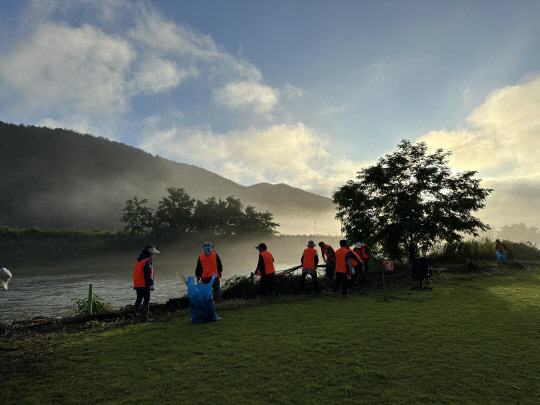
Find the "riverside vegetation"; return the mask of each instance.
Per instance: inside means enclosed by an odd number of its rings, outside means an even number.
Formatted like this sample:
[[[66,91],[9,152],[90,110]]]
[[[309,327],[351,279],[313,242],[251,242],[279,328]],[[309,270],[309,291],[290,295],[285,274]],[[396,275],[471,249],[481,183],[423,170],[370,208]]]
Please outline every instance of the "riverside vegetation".
[[[220,322],[198,325],[190,324],[189,309],[163,313],[152,325],[122,321],[121,310],[112,317],[86,317],[72,320],[78,327],[67,322],[49,333],[33,333],[28,328],[17,330],[3,324],[0,355],[3,369],[2,403],[212,403],[322,403],[537,403],[540,399],[540,343],[538,339],[540,331],[540,269],[537,249],[526,244],[507,243],[510,254],[521,249],[519,261],[514,258],[506,263],[495,263],[492,243],[486,240],[469,242],[434,252],[435,274],[432,283],[433,291],[412,291],[406,265],[400,264],[395,272],[387,275],[386,290],[382,290],[376,273],[370,274],[372,282],[346,300],[323,293],[321,298],[284,294],[273,300],[230,298],[217,306]],[[286,276],[282,286],[294,286],[298,278]],[[233,290],[247,281],[241,277],[227,287]],[[489,253],[489,263],[482,256]]]

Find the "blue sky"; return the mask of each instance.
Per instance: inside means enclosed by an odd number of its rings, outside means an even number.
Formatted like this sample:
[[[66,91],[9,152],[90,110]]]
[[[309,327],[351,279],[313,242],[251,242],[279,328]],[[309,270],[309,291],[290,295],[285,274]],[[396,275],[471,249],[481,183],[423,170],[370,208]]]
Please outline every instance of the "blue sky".
[[[91,0],[5,1],[0,4],[0,119],[7,122],[69,128],[123,142],[170,159],[203,167],[245,185],[261,182],[283,183],[328,196],[362,168],[395,149],[403,138],[454,151],[450,164],[458,170],[477,170],[484,186],[496,189],[480,216],[494,226],[521,222],[540,227],[537,209],[540,204],[540,66],[540,1],[210,1],[163,1]]]

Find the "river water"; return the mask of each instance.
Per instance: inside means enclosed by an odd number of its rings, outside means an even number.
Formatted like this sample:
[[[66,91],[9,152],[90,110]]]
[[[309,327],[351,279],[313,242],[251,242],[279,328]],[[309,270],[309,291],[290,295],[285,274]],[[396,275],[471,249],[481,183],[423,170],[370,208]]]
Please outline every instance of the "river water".
[[[92,284],[94,294],[98,295],[103,301],[108,302],[116,309],[134,303],[136,294],[132,286],[132,267],[123,271],[118,271],[118,266],[90,268],[86,266],[84,272],[71,268],[32,268],[14,273],[7,290],[0,289],[0,321],[9,322],[37,316],[60,317],[69,315],[74,309],[74,298],[82,299],[88,298],[89,290],[89,284]],[[155,291],[151,293],[151,302],[164,303],[171,298],[177,298],[187,293],[186,279],[194,274],[194,268],[184,272],[177,270],[174,265],[161,264],[156,260],[154,264],[154,271]],[[223,281],[234,275],[249,275],[255,266],[249,265],[237,266],[233,274],[225,268]],[[296,266],[300,263],[276,263],[276,271]]]
[[[114,252],[106,255],[45,261],[42,266],[30,265],[21,258],[18,263],[13,259],[8,263],[1,263],[0,267],[6,267],[13,274],[7,292],[0,288],[0,322],[7,322],[40,316],[53,317],[61,317],[69,315],[75,308],[73,299],[88,299],[89,284],[93,285],[93,292],[105,302],[109,302],[115,310],[134,303],[136,294],[132,286],[133,269],[138,253]],[[191,248],[185,243],[157,247],[162,252],[154,256],[154,273],[155,291],[151,293],[151,303],[165,303],[168,299],[181,297],[187,293],[186,279],[194,274],[198,256],[201,252],[200,248]],[[223,281],[235,275],[248,275],[255,269],[258,258],[258,251],[253,248],[257,243],[253,241],[223,241],[215,248],[223,264]],[[308,237],[292,237],[268,241],[268,246],[274,257],[276,272],[300,265],[301,255],[306,246]],[[338,245],[337,238],[328,242]]]

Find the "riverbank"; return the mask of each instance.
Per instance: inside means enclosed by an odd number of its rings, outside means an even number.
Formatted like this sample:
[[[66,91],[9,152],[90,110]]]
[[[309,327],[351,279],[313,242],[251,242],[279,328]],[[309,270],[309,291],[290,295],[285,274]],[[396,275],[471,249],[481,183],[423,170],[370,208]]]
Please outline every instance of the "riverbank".
[[[273,300],[232,300],[216,307],[220,322],[198,325],[190,324],[189,310],[167,311],[153,323],[132,323],[111,325],[106,318],[80,318],[86,329],[73,331],[66,323],[63,330],[24,336],[16,333],[2,338],[2,342],[17,341],[15,345],[2,349],[2,364],[7,365],[2,393],[3,403],[188,403],[268,403],[279,404],[302,403],[538,403],[540,343],[537,338],[540,332],[540,266],[519,267],[501,266],[490,272],[440,274],[431,284],[433,291],[421,291],[397,286],[385,292],[375,289],[344,299],[325,293],[319,299],[312,296],[283,296]]]

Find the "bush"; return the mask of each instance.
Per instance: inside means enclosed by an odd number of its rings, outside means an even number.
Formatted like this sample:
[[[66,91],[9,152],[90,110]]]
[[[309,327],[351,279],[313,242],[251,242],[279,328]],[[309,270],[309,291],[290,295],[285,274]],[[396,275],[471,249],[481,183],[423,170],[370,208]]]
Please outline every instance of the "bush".
[[[92,302],[92,314],[112,312],[112,307],[110,303],[105,301],[94,292]],[[74,301],[74,309],[73,311],[75,315],[82,315],[87,314],[88,306],[88,298],[83,299],[75,298],[71,300]]]

